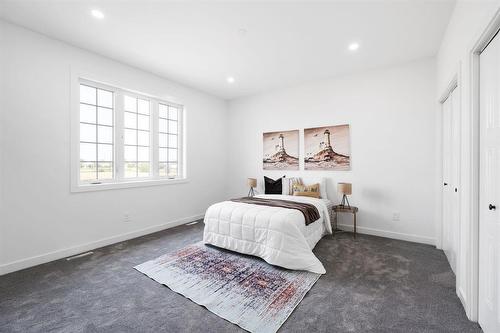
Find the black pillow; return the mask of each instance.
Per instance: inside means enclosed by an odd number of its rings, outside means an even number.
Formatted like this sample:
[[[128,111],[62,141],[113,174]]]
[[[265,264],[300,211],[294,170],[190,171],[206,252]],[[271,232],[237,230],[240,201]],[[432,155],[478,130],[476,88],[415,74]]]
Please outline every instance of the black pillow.
[[[265,176],[264,175],[265,193],[266,194],[282,194],[282,178],[280,178],[276,180],[274,180]]]

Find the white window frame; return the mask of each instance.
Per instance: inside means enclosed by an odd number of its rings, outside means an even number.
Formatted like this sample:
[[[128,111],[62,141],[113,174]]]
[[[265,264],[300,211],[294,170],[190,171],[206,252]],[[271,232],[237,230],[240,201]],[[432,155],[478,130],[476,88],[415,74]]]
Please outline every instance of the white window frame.
[[[162,98],[120,87],[119,85],[103,83],[99,81],[72,71],[71,89],[71,192],[81,192],[161,185],[186,183],[190,180],[186,177],[185,158],[185,132],[184,128],[185,108],[182,104],[168,101]],[[80,83],[113,92],[114,104],[114,136],[113,140],[114,148],[114,180],[103,180],[98,183],[80,181]],[[132,97],[150,100],[150,150],[151,172],[150,177],[132,178],[124,178],[124,111],[123,98],[125,94]],[[168,176],[159,176],[159,147],[158,128],[159,124],[158,109],[159,103],[178,108],[178,177],[169,179]]]
[[[154,149],[155,151],[154,132],[154,114],[158,104],[159,100],[146,96],[128,91],[129,90],[120,89],[115,96],[120,96],[120,102],[124,102],[122,98],[126,95],[133,98],[138,99],[147,100],[150,102],[149,127],[149,133],[150,135],[149,140],[150,170],[150,177],[140,177],[124,178],[124,166],[126,162],[123,160],[124,156],[123,150],[125,146],[124,137],[124,116],[125,112],[130,112],[125,110],[122,104],[119,110],[120,116],[122,121],[120,129],[122,131],[120,147],[122,151],[120,153],[122,160],[118,166],[115,170],[116,174],[121,176],[124,180],[129,181],[152,180],[156,180],[155,176],[156,174],[153,169],[153,166],[155,162]],[[138,110],[136,110],[137,118],[139,115]],[[138,150],[138,142],[136,142],[136,146]],[[116,102],[119,99],[115,99]],[[136,128],[137,131],[140,130]]]

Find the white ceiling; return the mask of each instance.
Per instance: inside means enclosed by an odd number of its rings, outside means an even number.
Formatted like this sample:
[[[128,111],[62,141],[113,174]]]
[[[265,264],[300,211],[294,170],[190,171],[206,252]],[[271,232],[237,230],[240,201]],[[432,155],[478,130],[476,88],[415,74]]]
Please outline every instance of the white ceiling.
[[[7,21],[21,25],[55,38],[129,64],[226,99],[230,99],[323,78],[404,62],[435,55],[437,51],[455,2],[443,0],[430,1],[349,1],[295,2],[187,1],[181,2],[144,0],[140,1],[50,1],[0,0],[0,17]],[[103,20],[94,19],[89,13],[94,7],[106,14]],[[354,53],[347,50],[348,44],[359,41],[360,49]],[[226,83],[227,76],[234,76],[234,84]]]

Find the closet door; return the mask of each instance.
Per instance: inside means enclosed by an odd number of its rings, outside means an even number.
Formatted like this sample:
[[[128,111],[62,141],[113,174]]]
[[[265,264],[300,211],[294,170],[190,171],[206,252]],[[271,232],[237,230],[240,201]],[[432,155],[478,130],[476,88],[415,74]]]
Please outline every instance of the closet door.
[[[451,103],[451,99],[449,96],[442,105],[443,125],[443,190],[442,194],[443,198],[443,212],[442,235],[442,248],[451,264],[452,248],[451,225],[452,213],[452,194],[450,190],[452,185],[451,183],[452,173],[451,169],[452,161],[452,144],[451,146],[452,130]]]
[[[446,255],[452,269],[456,274],[456,266],[458,254],[459,240],[460,214],[459,186],[460,180],[460,113],[458,89],[454,88],[450,93],[442,105],[443,125],[443,180],[442,195],[443,201],[442,244],[442,248]]]
[[[500,38],[498,34],[480,55],[480,163],[479,238],[479,323],[485,332],[500,332],[500,239],[500,96]]]
[[[450,265],[457,276],[459,274],[456,270],[458,257],[459,247],[460,215],[460,162],[461,146],[460,137],[460,129],[461,119],[458,89],[455,88],[450,95],[451,123],[451,182],[449,188],[451,204],[450,225],[450,230],[451,256]]]

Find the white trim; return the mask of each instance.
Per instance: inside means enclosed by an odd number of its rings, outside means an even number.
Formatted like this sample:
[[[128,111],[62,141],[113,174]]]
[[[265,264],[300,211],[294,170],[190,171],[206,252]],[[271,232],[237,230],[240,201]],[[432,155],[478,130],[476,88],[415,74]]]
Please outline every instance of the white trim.
[[[456,289],[456,293],[462,304],[463,307],[464,305],[464,310],[468,301],[466,295],[466,294],[462,288],[460,287],[459,287]]]
[[[108,190],[130,188],[144,187],[164,185],[170,185],[181,184],[190,182],[190,179],[185,178],[173,179],[166,179],[163,178],[159,179],[138,180],[134,181],[126,181],[109,183],[93,184],[83,184],[76,186],[72,187],[71,192],[77,193],[80,192],[86,192]]]
[[[470,135],[469,141],[470,147],[470,170],[466,170],[469,175],[469,184],[470,188],[469,201],[470,206],[468,220],[469,228],[469,244],[464,244],[469,254],[466,260],[468,268],[466,271],[469,276],[469,282],[466,286],[466,290],[465,294],[469,295],[470,303],[464,303],[465,310],[469,319],[477,322],[478,318],[479,305],[478,301],[479,295],[479,173],[480,175],[479,166],[479,66],[479,54],[472,51],[470,57],[470,108],[471,112]]]
[[[469,301],[465,309],[470,320],[474,321],[478,321],[479,301],[479,196],[479,178],[480,172],[479,157],[479,114],[480,110],[479,103],[479,56],[484,49],[500,29],[500,9],[498,9],[486,27],[479,36],[474,44],[470,49],[469,55],[470,67],[470,107],[471,113],[470,134],[470,161],[471,169],[467,171],[470,177],[470,188],[471,186],[469,225],[470,242],[467,246],[469,255],[467,259],[469,279],[469,283],[466,287],[465,295],[469,295]]]
[[[105,238],[92,242],[64,249],[57,250],[40,255],[27,258],[0,265],[0,276],[6,274],[52,261],[75,255],[120,242],[128,240],[146,235],[198,220],[204,217],[204,213],[172,221],[162,224],[145,228],[111,237]]]
[[[400,233],[396,232],[377,229],[357,226],[357,233],[383,237],[407,241],[432,245],[435,245],[436,239],[431,237],[421,236],[412,234]],[[343,230],[349,231],[353,231],[353,226],[346,224],[340,224],[337,226]]]
[[[437,140],[439,141],[439,166],[437,171],[439,175],[437,186],[437,189],[440,197],[439,200],[439,205],[436,209],[437,222],[436,243],[436,247],[441,250],[443,246],[443,211],[442,207],[444,203],[443,192],[443,143],[444,145],[443,136],[443,119],[442,115],[443,111],[443,104],[449,97],[453,91],[457,91],[460,107],[459,112],[461,121],[461,94],[460,90],[461,82],[461,77],[460,73],[461,67],[461,61],[458,62],[457,69],[450,80],[448,85],[438,100],[439,104],[439,124]],[[461,129],[461,122],[460,125],[460,152],[462,148]],[[461,165],[461,157],[459,157],[459,162]],[[457,185],[461,185],[461,181],[459,181]],[[461,214],[459,212],[459,219],[461,218]],[[461,166],[459,164],[459,172]],[[459,207],[461,205],[459,199]],[[462,194],[460,190],[459,195]]]
[[[185,133],[185,107],[179,103],[168,101],[160,97],[126,88],[119,84],[106,83],[95,74],[91,74],[78,69],[70,68],[70,127],[71,131],[70,156],[70,192],[83,192],[160,185],[180,184],[189,182],[185,172],[186,167],[184,139]],[[80,147],[79,128],[80,124],[79,113],[79,91],[81,83],[98,88],[112,91],[114,99],[113,108],[113,114],[114,124],[113,128],[114,136],[113,144],[114,150],[114,176],[112,180],[104,180],[99,183],[84,182],[80,181],[80,174],[79,151]],[[121,99],[116,97],[126,95],[138,98],[148,99],[150,103],[150,151],[151,173],[149,177],[135,178],[124,178],[123,146],[124,148],[123,103]],[[158,174],[159,155],[158,150],[158,103],[178,108],[178,154],[177,162],[178,172],[178,178],[169,178]]]
[[[187,178],[189,177],[187,169],[187,165],[186,161],[187,157],[187,148],[188,144],[187,140],[188,130],[186,125],[187,121],[187,107],[184,105],[181,115],[178,119],[179,123],[179,130],[181,130],[182,135],[178,135],[179,154],[178,159],[179,159],[178,163],[178,167],[183,177]]]
[[[151,108],[151,119],[150,130],[152,134],[150,145],[151,149],[150,153],[153,161],[151,170],[153,175],[158,175],[159,173],[159,134],[158,136],[159,130],[159,121],[157,121],[159,118],[159,103],[152,103]]]
[[[461,66],[462,62],[460,60],[456,67],[456,71],[450,80],[448,85],[439,99],[441,116],[440,129],[440,141],[441,145],[440,158],[440,202],[439,212],[438,229],[436,240],[436,248],[443,250],[443,221],[444,217],[443,212],[444,199],[443,188],[443,183],[445,182],[443,170],[444,162],[443,118],[442,115],[445,101],[453,94],[457,100],[458,111],[453,110],[451,116],[453,120],[451,124],[452,126],[451,133],[453,133],[453,127],[456,120],[454,117],[458,116],[458,158],[453,158],[452,162],[457,162],[458,178],[456,179],[452,171],[448,180],[449,185],[458,189],[457,207],[452,207],[456,210],[458,224],[455,238],[452,243],[457,247],[451,249],[452,255],[449,250],[444,252],[455,275],[456,292],[462,283],[462,276],[459,268],[461,261],[461,242],[462,236],[461,234],[464,214],[462,214],[463,201],[462,170],[463,140],[462,136],[463,132],[462,96]],[[450,167],[451,172],[454,167]],[[451,153],[453,156],[453,147]],[[461,303],[463,304],[465,308],[465,303]]]
[[[439,99],[439,103],[442,104],[445,102],[450,95],[459,85],[460,61],[457,67],[457,70],[453,76],[451,80],[449,80],[449,83],[447,87]]]

